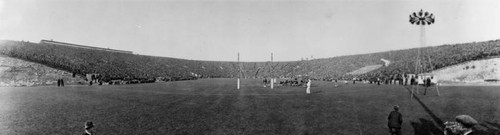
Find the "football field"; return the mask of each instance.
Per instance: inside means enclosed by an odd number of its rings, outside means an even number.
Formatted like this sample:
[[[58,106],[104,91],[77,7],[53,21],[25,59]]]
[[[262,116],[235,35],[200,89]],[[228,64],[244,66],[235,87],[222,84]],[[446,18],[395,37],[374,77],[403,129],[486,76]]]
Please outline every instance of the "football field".
[[[409,91],[412,87],[399,85],[351,84],[340,84],[337,88],[333,82],[313,81],[311,89],[312,94],[306,95],[304,87],[278,86],[273,89],[262,86],[262,80],[243,79],[241,89],[236,91],[236,79],[201,79],[201,80],[129,85],[95,86],[76,86],[56,87],[52,86],[36,87],[0,87],[0,134],[83,134],[84,121],[90,120],[94,122],[96,133],[102,135],[123,134],[212,134],[216,135],[227,134],[301,134],[378,135],[389,134],[387,126],[387,117],[393,106],[398,104],[403,115],[403,123],[402,132],[406,135],[419,135],[442,134],[443,121],[453,121],[455,116],[462,114],[468,114],[480,122],[477,133],[484,134],[500,134],[500,86],[439,86],[440,94],[438,97],[434,87],[430,88],[426,95],[422,95],[424,87],[418,88],[422,91],[411,100]]]

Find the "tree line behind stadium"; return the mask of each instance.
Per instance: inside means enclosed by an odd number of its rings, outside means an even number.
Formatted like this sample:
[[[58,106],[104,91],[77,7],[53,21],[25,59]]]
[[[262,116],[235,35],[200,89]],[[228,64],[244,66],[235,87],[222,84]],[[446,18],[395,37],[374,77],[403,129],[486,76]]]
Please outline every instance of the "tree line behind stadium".
[[[78,47],[54,44],[43,39],[40,43],[35,43],[20,41],[3,41],[0,45],[0,55],[8,56],[42,64],[50,67],[67,71],[79,76],[85,77],[89,74],[99,74],[97,79],[107,82],[115,80],[146,82],[153,82],[159,79],[166,81],[187,80],[202,78],[233,78],[239,76],[243,78],[301,78],[305,77],[317,80],[350,80],[355,77],[361,80],[367,80],[378,78],[383,80],[396,79],[403,74],[414,73],[417,56],[418,48],[354,55],[342,56],[309,60],[304,60],[281,62],[241,62],[239,67],[238,62],[210,61],[190,60],[166,57],[161,57],[133,54],[129,51],[109,49],[102,49],[82,46]],[[500,40],[491,40],[491,41],[467,43],[420,48],[422,65],[421,69],[425,72],[473,60],[485,59],[500,56]],[[367,73],[354,75],[347,73],[365,66],[383,64],[380,59],[390,60],[391,64]]]

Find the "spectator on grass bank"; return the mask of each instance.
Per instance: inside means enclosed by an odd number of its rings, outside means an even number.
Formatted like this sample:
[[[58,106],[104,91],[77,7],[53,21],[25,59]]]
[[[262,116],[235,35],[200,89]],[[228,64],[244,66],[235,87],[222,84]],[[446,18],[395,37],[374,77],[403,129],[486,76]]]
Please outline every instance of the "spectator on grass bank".
[[[64,87],[64,81],[61,77],[61,86]]]
[[[92,121],[86,121],[85,124],[85,128],[84,126],[85,131],[84,131],[83,135],[93,135],[94,133],[95,132],[91,129],[95,126],[94,125]]]
[[[312,80],[308,79],[306,93],[309,94],[310,94],[310,91],[311,81]]]
[[[399,110],[399,106],[395,105],[397,106],[394,106],[394,110],[390,112],[389,116],[388,117],[388,124],[389,130],[391,134],[392,135],[401,135],[401,125],[403,121],[402,118],[402,114],[397,110]]]
[[[62,77],[60,77],[57,79],[58,87],[63,87],[64,85],[64,79],[63,81]]]

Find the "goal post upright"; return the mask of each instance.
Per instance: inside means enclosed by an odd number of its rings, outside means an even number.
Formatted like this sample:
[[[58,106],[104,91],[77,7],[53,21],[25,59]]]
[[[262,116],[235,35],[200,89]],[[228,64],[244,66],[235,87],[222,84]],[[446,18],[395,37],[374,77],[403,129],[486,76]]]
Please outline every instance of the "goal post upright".
[[[238,91],[240,88],[240,78],[241,74],[240,59],[240,55],[238,51],[237,58],[238,71],[237,86]]]
[[[275,88],[274,87],[274,80],[275,82],[274,78],[274,74],[273,70],[274,72],[273,63],[273,53],[271,53],[271,64],[270,69],[271,67],[271,72],[270,76],[272,77],[270,77],[271,79],[270,83],[271,81],[271,89]]]

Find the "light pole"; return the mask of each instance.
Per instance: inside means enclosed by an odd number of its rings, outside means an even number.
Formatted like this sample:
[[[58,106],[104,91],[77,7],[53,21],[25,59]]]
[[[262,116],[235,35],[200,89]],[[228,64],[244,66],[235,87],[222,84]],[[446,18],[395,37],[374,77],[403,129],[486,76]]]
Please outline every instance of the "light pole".
[[[420,46],[418,49],[417,56],[417,60],[415,66],[415,73],[418,77],[416,78],[417,84],[417,93],[418,91],[418,81],[421,76],[418,76],[418,75],[422,69],[420,68],[421,64],[420,56],[421,54],[421,47],[425,46],[425,25],[430,25],[434,23],[435,22],[435,18],[433,14],[426,11],[425,13],[422,9],[417,13],[418,12],[413,12],[413,13],[409,15],[409,22],[412,24],[420,25]],[[412,86],[411,97],[413,97],[413,88]]]

